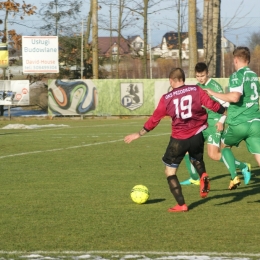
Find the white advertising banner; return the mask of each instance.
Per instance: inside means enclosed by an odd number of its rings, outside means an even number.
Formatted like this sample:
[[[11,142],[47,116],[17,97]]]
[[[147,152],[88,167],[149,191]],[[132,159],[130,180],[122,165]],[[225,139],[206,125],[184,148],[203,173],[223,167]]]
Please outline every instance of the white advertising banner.
[[[59,55],[58,38],[57,36],[22,36],[22,46],[23,68],[23,73],[59,73],[59,63],[58,59]]]
[[[25,105],[29,105],[29,80],[0,80],[0,105],[15,105],[20,106]]]

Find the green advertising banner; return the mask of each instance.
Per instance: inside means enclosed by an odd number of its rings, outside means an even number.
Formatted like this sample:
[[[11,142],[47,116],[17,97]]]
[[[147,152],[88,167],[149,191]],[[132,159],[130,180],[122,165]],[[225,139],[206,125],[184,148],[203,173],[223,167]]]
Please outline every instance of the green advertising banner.
[[[151,115],[153,111],[156,107],[162,95],[170,91],[169,79],[124,79],[70,80],[61,80],[49,80],[48,85],[48,111],[49,115],[84,115],[107,116],[119,116],[128,115],[132,116]],[[225,90],[228,84],[228,79],[214,79],[221,84],[224,90]],[[186,79],[186,85],[193,85],[197,83],[196,79]]]

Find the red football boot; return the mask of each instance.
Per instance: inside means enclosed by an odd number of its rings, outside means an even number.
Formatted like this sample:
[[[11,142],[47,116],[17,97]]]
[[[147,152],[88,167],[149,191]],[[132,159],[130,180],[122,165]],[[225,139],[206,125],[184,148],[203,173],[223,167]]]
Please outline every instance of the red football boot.
[[[177,205],[173,207],[168,209],[168,212],[184,212],[188,211],[188,206],[185,204],[181,206],[177,204]]]
[[[200,179],[200,196],[203,198],[207,197],[208,193],[210,190],[210,186],[209,177],[207,173],[203,173]]]

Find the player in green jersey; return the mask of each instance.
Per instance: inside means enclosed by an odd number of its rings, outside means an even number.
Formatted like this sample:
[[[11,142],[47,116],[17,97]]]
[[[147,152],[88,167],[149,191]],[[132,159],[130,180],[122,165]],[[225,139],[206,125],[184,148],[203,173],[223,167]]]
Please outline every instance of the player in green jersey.
[[[220,150],[220,145],[221,135],[223,131],[226,116],[222,116],[207,109],[206,108],[208,115],[208,128],[203,131],[204,138],[207,143],[208,156],[212,159],[218,161],[223,162],[222,157]],[[218,93],[224,93],[221,85],[211,78],[209,78],[207,65],[203,62],[198,62],[195,67],[195,71],[196,77],[198,81],[197,85],[198,85],[203,89],[210,89]],[[187,185],[192,184],[199,185],[199,176],[190,161],[190,157],[187,153],[184,158],[185,163],[187,168],[190,175],[190,178],[182,182],[181,181],[181,185]],[[245,184],[249,183],[251,175],[249,171],[249,167],[248,164],[239,161],[235,159],[236,166],[241,170],[244,177]],[[212,100],[216,100],[226,107],[229,106],[229,103],[216,98],[212,96]]]
[[[246,47],[237,47],[233,53],[233,61],[236,72],[231,75],[229,79],[229,93],[218,93],[210,89],[206,89],[209,95],[213,96],[222,100],[230,103],[228,110],[226,123],[229,125],[224,132],[221,139],[224,147],[221,151],[223,160],[227,167],[228,164],[231,175],[231,181],[228,189],[236,189],[240,183],[239,177],[237,175],[234,156],[230,148],[233,146],[238,146],[243,139],[246,143],[248,151],[253,154],[259,166],[260,166],[260,121],[259,100],[260,86],[257,74],[251,70],[248,66],[250,62],[250,50]]]

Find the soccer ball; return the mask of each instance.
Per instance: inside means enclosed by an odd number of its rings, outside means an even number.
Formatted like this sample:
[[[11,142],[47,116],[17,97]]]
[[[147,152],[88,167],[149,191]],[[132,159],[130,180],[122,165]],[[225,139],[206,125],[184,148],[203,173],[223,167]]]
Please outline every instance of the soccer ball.
[[[149,191],[147,187],[143,185],[137,185],[133,187],[131,191],[131,195],[130,193],[131,198],[134,202],[138,204],[142,204],[146,202],[148,200],[150,193],[149,195]]]

